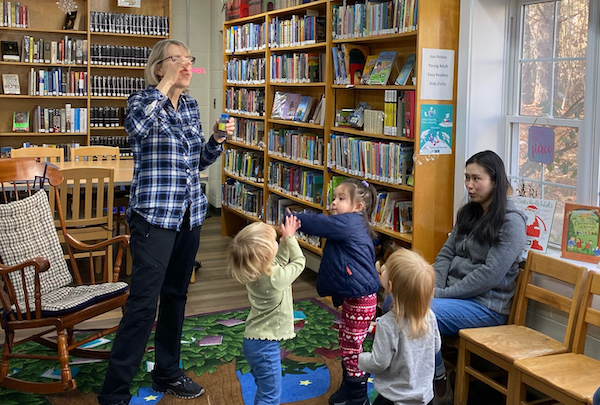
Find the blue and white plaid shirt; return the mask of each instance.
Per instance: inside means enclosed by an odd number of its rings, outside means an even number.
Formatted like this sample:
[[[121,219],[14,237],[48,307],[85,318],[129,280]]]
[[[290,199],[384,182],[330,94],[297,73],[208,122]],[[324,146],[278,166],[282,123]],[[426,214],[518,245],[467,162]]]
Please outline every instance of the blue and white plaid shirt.
[[[206,214],[207,200],[201,189],[200,172],[210,165],[221,155],[223,147],[211,137],[206,143],[202,129],[197,101],[188,95],[180,95],[177,112],[167,97],[152,85],[145,90],[132,94],[127,101],[128,113],[124,124],[128,135],[134,158],[134,168],[128,212],[129,219],[135,211],[152,225],[165,229],[180,230],[186,210],[190,209],[190,228],[201,226]]]

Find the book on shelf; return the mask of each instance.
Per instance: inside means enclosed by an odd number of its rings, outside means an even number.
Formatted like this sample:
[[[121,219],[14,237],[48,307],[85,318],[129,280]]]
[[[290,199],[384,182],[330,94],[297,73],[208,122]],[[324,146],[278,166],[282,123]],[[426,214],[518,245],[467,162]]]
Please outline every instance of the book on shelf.
[[[18,43],[17,41],[1,41],[2,60],[12,62],[20,62]]]
[[[285,120],[293,120],[302,96],[301,94],[293,93],[287,93],[286,100],[282,110],[282,114],[281,118]]]
[[[309,96],[302,96],[301,98],[293,119],[296,121],[305,122],[312,107],[313,101],[314,103],[314,98]]]
[[[335,127],[341,126],[345,126],[350,127],[352,126],[350,122],[349,121],[355,111],[353,108],[342,108],[337,111],[336,114]]]
[[[397,216],[397,222],[395,226],[395,230],[401,233],[409,233],[413,231],[413,208],[412,201],[398,201],[397,204],[398,213]]]
[[[64,30],[74,30],[76,26],[77,18],[78,14],[77,10],[73,11],[72,11],[65,14],[65,21],[62,28]]]
[[[376,55],[369,55],[366,60],[361,76],[361,80],[360,84],[367,85],[369,84],[371,73],[378,59],[378,54]]]
[[[413,71],[416,61],[416,54],[410,54],[407,58],[403,65],[397,78],[396,77],[395,85],[406,85],[408,80],[410,76]]]
[[[13,114],[13,123],[12,128],[13,132],[29,132],[30,128],[29,127],[29,118],[30,114],[29,111],[14,111]]]
[[[346,74],[349,80],[349,84],[360,84],[363,70],[364,70],[366,59],[369,54],[369,47],[362,45],[349,44],[342,44],[343,51],[345,60]]]
[[[394,62],[396,57],[396,51],[390,51],[388,52],[381,52],[373,69],[370,75],[369,80],[369,85],[386,85],[390,76],[392,70],[394,66]]]
[[[19,75],[17,74],[2,74],[2,78],[3,90],[4,94],[20,94]]]
[[[358,103],[357,107],[348,119],[348,122],[351,126],[359,128],[363,126],[364,120],[364,113],[363,115],[364,110],[369,109],[372,107],[367,103],[362,101]]]

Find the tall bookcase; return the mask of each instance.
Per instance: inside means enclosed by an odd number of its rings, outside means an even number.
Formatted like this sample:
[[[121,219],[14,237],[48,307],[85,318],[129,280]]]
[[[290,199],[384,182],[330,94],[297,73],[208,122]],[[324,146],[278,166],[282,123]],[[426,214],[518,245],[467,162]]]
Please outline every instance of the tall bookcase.
[[[332,176],[339,175],[362,178],[327,165],[329,140],[334,133],[380,142],[400,142],[414,145],[414,185],[396,185],[369,179],[378,188],[389,191],[401,191],[409,195],[413,203],[413,233],[401,233],[377,227],[377,231],[392,238],[399,244],[421,252],[427,260],[433,261],[452,227],[453,205],[454,154],[421,156],[419,149],[421,105],[452,105],[456,115],[456,81],[459,21],[459,0],[418,0],[418,17],[416,31],[358,38],[332,39],[333,8],[342,2],[331,0],[320,0],[287,9],[278,10],[224,23],[223,54],[224,65],[234,58],[265,58],[266,70],[266,84],[231,84],[227,82],[227,72],[223,73],[224,95],[224,110],[227,104],[226,94],[233,89],[261,89],[264,93],[265,106],[264,117],[250,116],[246,114],[231,114],[236,118],[264,123],[264,145],[252,146],[240,141],[227,141],[226,148],[261,155],[264,161],[264,182],[257,182],[254,178],[232,174],[223,164],[223,183],[236,181],[251,191],[252,197],[262,194],[261,217],[228,205],[224,195],[222,214],[222,234],[232,235],[250,221],[264,220],[270,194],[279,195],[305,207],[326,211],[326,197],[319,205],[287,194],[268,185],[269,162],[280,161],[308,170],[323,172],[324,197],[327,193],[327,185]],[[346,85],[334,84],[332,49],[344,43],[366,45],[372,54],[395,50],[400,66],[410,53],[416,54],[416,83],[404,86]],[[273,48],[268,45],[268,31],[265,35],[266,45],[264,49],[239,52],[227,52],[228,29],[250,23],[265,24],[267,28],[274,18],[285,19],[293,15],[302,16],[308,11],[326,18],[326,42],[295,47]],[[334,126],[336,110],[356,107],[359,101],[367,101],[374,109],[383,110],[385,90],[415,91],[414,139],[399,136],[377,135],[355,129]],[[269,130],[279,128],[304,128],[323,138],[325,146],[323,166],[315,165],[276,156],[269,152]],[[325,52],[324,83],[273,83],[269,76],[271,55],[283,52]],[[421,71],[423,49],[441,49],[455,51],[452,101],[424,100],[420,98],[422,82]],[[320,125],[270,119],[276,91],[296,92],[315,97],[325,96],[325,125]],[[301,246],[317,254],[322,254],[322,249],[301,241]],[[456,131],[452,128],[452,149]],[[395,76],[394,72],[387,83],[393,83]]]
[[[76,39],[87,40],[87,62],[82,65],[74,65],[0,61],[0,74],[6,73],[19,74],[20,95],[0,94],[0,100],[3,108],[0,108],[0,146],[20,147],[24,141],[33,144],[65,144],[76,142],[82,145],[89,145],[91,137],[114,137],[117,145],[126,139],[127,134],[122,126],[108,128],[100,127],[90,127],[90,115],[92,107],[125,107],[127,97],[92,96],[92,76],[144,77],[144,67],[127,66],[95,65],[91,63],[93,45],[137,46],[150,48],[158,41],[171,36],[125,34],[121,33],[93,32],[90,28],[90,16],[92,12],[103,12],[168,17],[170,35],[171,13],[171,0],[143,0],[140,8],[118,7],[116,0],[76,0],[78,15],[75,30],[62,30],[66,15],[55,3],[44,0],[22,0],[20,5],[26,5],[29,10],[29,28],[0,27],[0,38],[4,41],[16,41],[19,45],[19,51],[22,52],[22,40],[25,34],[37,39],[42,38],[46,41],[59,41],[67,35]],[[12,111],[32,111],[38,105],[49,108],[64,108],[68,102],[74,108],[87,108],[87,131],[83,133],[45,133],[34,132],[22,133],[12,132]],[[87,96],[28,96],[28,74],[31,69],[50,69],[59,67],[87,73]]]

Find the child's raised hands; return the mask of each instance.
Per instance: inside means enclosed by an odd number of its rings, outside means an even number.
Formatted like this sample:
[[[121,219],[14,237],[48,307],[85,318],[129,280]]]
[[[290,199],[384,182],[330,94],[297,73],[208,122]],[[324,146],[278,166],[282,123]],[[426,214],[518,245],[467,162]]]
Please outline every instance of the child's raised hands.
[[[292,215],[287,215],[283,223],[281,224],[281,228],[282,238],[286,238],[286,237],[294,235],[296,231],[300,228],[301,224],[300,220],[296,217]]]

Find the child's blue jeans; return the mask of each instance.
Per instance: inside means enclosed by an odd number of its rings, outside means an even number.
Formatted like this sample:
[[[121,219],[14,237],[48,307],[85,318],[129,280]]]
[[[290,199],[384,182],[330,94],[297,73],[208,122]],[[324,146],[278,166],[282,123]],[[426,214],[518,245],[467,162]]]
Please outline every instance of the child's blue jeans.
[[[253,374],[257,388],[254,405],[279,405],[281,393],[281,371],[280,342],[278,341],[247,339],[243,339],[243,352]]]

